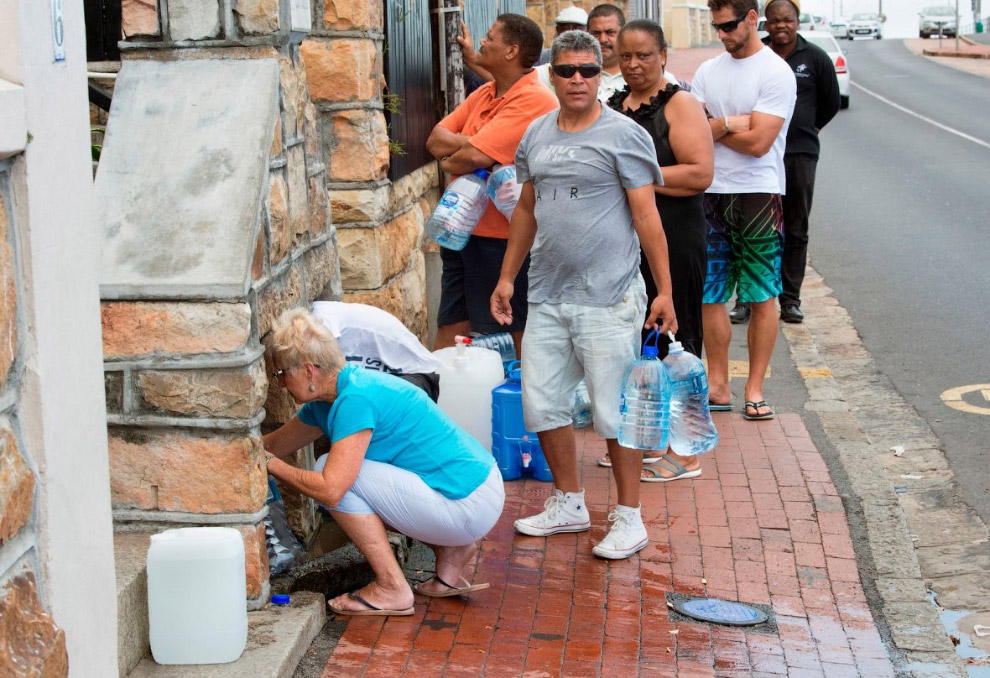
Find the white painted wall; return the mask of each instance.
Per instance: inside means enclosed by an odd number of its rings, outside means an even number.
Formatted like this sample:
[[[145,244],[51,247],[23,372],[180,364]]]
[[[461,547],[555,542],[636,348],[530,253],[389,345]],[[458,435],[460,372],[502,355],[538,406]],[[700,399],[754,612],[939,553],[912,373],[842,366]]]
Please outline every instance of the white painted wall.
[[[0,0],[18,4],[21,55],[20,74],[24,89],[27,129],[32,138],[18,167],[22,172],[17,202],[21,229],[19,245],[28,336],[23,347],[25,368],[20,411],[23,435],[38,469],[39,556],[42,600],[66,635],[71,676],[85,678],[117,676],[117,623],[98,285],[101,230],[95,222],[90,154],[83,3],[60,0]],[[66,60],[53,62],[52,3],[62,5]]]

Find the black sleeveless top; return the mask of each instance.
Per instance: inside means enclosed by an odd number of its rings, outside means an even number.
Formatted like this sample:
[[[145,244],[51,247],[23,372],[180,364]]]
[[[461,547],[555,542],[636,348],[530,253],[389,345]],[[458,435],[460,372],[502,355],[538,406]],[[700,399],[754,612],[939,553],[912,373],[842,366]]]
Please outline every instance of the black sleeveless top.
[[[623,109],[623,102],[630,93],[628,86],[614,94],[609,101],[609,106],[635,121],[649,133],[655,144],[658,164],[661,168],[679,163],[669,145],[669,124],[665,115],[665,106],[677,91],[682,90],[678,84],[669,84],[647,103],[635,110]],[[668,241],[668,247],[672,246],[671,241],[687,240],[686,245],[704,243],[705,235],[705,221],[703,201],[703,192],[693,196],[677,197],[655,194],[656,202]]]

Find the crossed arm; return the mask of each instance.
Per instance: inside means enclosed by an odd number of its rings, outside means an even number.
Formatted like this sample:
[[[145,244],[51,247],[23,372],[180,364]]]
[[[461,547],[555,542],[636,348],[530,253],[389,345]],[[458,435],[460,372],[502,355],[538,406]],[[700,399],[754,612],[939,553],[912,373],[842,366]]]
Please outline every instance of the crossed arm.
[[[490,167],[497,161],[471,145],[469,136],[454,132],[438,123],[433,129],[426,143],[427,150],[440,161],[441,169],[446,173],[459,175],[469,173],[477,169]]]
[[[372,435],[372,429],[364,429],[333,443],[322,473],[301,469],[284,462],[281,458],[317,440],[324,432],[320,429],[303,423],[294,415],[285,425],[263,437],[266,453],[273,455],[267,464],[267,471],[288,486],[330,507],[335,507],[357,478]]]
[[[749,114],[708,119],[713,140],[722,143],[733,150],[743,154],[755,157],[761,157],[769,152],[784,123],[784,119],[773,115],[755,111]]]

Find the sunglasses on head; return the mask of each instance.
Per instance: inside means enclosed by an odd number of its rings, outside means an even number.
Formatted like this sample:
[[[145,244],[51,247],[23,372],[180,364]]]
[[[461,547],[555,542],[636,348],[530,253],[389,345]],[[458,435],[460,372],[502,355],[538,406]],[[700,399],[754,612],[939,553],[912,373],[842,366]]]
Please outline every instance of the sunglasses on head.
[[[744,15],[732,20],[721,23],[712,22],[711,25],[715,30],[727,33],[731,33],[737,28],[739,24],[745,20],[746,15]]]
[[[565,79],[571,79],[577,72],[585,79],[594,77],[600,74],[601,70],[601,66],[594,64],[584,64],[578,65],[566,64],[552,65],[553,72],[557,75]]]

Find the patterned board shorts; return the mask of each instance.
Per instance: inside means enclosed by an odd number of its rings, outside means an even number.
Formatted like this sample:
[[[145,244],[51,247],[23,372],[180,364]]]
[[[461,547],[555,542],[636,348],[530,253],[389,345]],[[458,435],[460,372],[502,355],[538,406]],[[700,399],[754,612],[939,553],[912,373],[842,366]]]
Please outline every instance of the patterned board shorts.
[[[707,226],[707,272],[704,288],[703,303],[726,303],[735,291],[739,302],[760,302],[777,297],[782,292],[781,273],[781,256],[783,245],[783,217],[780,194],[749,193],[745,194],[706,194],[704,203]]]

